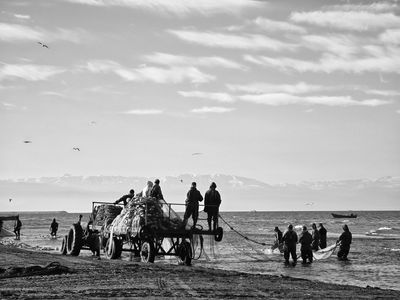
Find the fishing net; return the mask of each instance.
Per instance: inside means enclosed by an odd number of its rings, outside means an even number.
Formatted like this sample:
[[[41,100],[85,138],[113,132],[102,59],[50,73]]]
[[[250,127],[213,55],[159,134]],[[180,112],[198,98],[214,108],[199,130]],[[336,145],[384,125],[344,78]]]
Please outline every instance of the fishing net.
[[[318,250],[318,251],[313,252],[313,255],[314,259],[319,260],[326,259],[330,257],[334,252],[337,246],[338,245],[334,244],[330,246],[323,249]]]
[[[92,214],[93,222],[93,226],[100,227],[100,229],[102,226],[106,230],[113,221],[120,213],[122,209],[122,207],[115,205],[104,205],[104,204],[95,207]]]

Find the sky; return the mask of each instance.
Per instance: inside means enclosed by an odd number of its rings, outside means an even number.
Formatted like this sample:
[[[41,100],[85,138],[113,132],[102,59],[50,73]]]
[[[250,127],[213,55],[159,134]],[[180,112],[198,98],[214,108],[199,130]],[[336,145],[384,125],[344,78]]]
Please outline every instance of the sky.
[[[172,0],[54,0],[49,1],[1,0],[0,8],[0,179],[71,175],[174,176],[181,174],[228,174],[253,178],[269,183],[370,178],[400,175],[400,89],[399,84],[400,62],[400,10],[398,1],[330,1]]]

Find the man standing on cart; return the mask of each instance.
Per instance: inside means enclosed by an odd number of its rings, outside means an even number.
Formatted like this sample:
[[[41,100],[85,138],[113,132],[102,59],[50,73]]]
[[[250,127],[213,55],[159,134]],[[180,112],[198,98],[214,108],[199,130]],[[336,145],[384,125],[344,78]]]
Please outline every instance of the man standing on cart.
[[[211,227],[214,231],[218,228],[218,223],[219,207],[221,203],[221,198],[219,193],[216,189],[217,185],[213,181],[210,186],[210,188],[205,194],[205,205],[204,210],[207,214],[207,219],[209,230],[210,231],[211,231]],[[211,226],[211,220],[213,223],[213,227],[212,228]]]
[[[193,224],[192,228],[195,228],[198,218],[199,202],[203,201],[203,198],[201,194],[197,189],[196,186],[196,182],[192,182],[191,188],[190,189],[187,194],[186,205],[186,210],[184,215],[183,226],[186,227],[187,222],[190,216],[192,216],[193,220]]]

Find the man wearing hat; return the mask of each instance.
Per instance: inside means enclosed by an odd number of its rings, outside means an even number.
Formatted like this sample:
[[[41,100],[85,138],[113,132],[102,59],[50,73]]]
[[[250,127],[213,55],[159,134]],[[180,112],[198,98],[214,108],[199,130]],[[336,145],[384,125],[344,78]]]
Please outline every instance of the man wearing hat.
[[[219,207],[221,203],[221,198],[219,193],[216,189],[217,185],[213,181],[210,186],[210,188],[205,194],[205,203],[204,212],[207,212],[207,219],[209,230],[211,232],[211,228],[215,231],[218,226]],[[213,227],[212,228],[211,226],[211,220],[213,223]]]

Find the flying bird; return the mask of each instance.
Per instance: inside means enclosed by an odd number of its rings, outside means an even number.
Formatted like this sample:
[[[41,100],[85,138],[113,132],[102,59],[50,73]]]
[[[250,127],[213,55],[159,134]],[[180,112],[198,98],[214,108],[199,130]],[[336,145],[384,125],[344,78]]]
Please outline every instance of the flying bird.
[[[33,142],[29,140],[25,140],[22,142],[27,143],[31,143]]]
[[[10,198],[9,201],[10,202],[13,200]]]
[[[180,179],[180,182],[183,183],[183,179]]]
[[[39,46],[40,44],[41,46],[49,49],[49,47],[45,44],[41,43],[43,42],[38,42]]]
[[[196,152],[191,154],[193,155],[192,156],[202,155],[204,153]]]
[[[76,147],[74,147],[73,150],[80,151],[80,148]]]
[[[310,203],[305,203],[305,205],[310,206],[311,206],[315,203],[313,202],[308,202]]]

